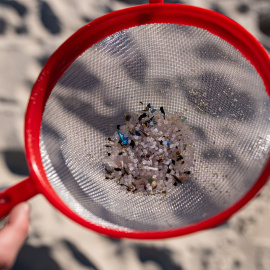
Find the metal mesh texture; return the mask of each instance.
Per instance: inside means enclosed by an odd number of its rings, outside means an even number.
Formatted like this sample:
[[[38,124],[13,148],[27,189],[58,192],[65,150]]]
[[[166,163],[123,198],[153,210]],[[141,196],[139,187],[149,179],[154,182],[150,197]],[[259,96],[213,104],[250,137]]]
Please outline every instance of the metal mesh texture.
[[[130,28],[108,37],[91,47],[78,57],[56,84],[47,102],[42,121],[40,145],[43,163],[49,181],[61,199],[78,215],[100,226],[124,230],[138,230],[149,231],[175,229],[204,220],[230,207],[249,191],[255,183],[265,164],[270,145],[269,100],[262,81],[255,69],[233,46],[220,38],[202,29],[191,26],[167,24],[150,24]],[[103,160],[105,156],[105,139],[116,131],[116,125],[124,123],[124,114],[141,109],[140,101],[151,104],[156,108],[163,106],[166,111],[184,113],[196,136],[195,166],[192,170],[192,179],[173,189],[166,195],[153,195],[131,194],[111,180],[105,180]]]

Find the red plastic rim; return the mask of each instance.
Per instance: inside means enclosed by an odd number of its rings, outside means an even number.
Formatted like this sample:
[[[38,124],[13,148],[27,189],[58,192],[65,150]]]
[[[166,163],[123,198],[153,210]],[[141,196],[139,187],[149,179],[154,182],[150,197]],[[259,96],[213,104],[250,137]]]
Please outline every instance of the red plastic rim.
[[[40,129],[42,120],[42,116],[46,102],[54,86],[64,72],[78,56],[94,44],[108,36],[128,28],[144,24],[159,23],[166,23],[190,25],[204,29],[220,37],[230,43],[244,55],[254,66],[264,82],[268,95],[270,95],[270,60],[268,54],[260,43],[242,27],[232,20],[222,15],[212,11],[190,6],[175,4],[149,4],[130,8],[113,12],[97,19],[84,26],[73,35],[53,54],[44,67],[39,76],[33,88],[27,110],[25,124],[25,138],[26,154],[31,172],[31,176],[41,193],[59,210],[64,214],[76,222],[97,232],[113,237],[121,238],[122,237],[138,239],[157,239],[173,237],[187,234],[215,226],[225,221],[255,196],[267,181],[270,174],[270,156],[258,180],[246,195],[228,209],[210,218],[195,224],[182,228],[163,231],[121,231],[98,226],[80,217],[64,204],[50,185],[43,168],[39,146],[40,140]]]

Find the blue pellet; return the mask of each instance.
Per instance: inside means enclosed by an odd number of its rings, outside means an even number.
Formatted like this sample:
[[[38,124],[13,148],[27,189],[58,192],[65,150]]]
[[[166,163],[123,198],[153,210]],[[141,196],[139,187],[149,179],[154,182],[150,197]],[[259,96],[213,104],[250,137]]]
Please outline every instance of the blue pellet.
[[[128,143],[128,137],[126,137],[121,133],[118,131],[117,132],[120,138],[124,145],[127,145]]]

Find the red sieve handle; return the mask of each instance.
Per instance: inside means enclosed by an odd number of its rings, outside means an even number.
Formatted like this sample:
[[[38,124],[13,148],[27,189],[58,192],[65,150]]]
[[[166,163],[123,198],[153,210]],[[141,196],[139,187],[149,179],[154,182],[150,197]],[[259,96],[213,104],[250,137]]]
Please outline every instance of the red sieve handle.
[[[158,4],[161,3],[159,4],[163,3],[163,0],[149,0],[149,3],[152,4]]]
[[[16,206],[18,204],[31,198],[37,194],[39,193],[35,188],[32,181],[30,177],[26,179],[13,186],[10,187],[0,192],[0,219],[3,218],[8,215],[12,208]]]

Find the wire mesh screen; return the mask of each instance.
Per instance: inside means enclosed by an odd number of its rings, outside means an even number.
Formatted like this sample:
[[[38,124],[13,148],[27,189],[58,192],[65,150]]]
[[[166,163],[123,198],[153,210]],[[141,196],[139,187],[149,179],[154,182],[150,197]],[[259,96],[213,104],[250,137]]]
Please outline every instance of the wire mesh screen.
[[[124,230],[160,230],[177,228],[201,221],[221,212],[239,200],[254,185],[266,161],[270,145],[269,100],[262,81],[255,69],[232,45],[205,30],[191,26],[167,24],[151,24],[130,28],[108,37],[91,47],[78,57],[59,80],[47,102],[42,121],[40,145],[43,163],[49,181],[59,196],[72,210],[85,219],[101,226]],[[148,195],[128,192],[112,180],[105,180],[104,163],[106,138],[115,133],[117,125],[124,124],[124,114],[143,109],[139,102],[150,103],[155,107],[163,106],[166,111],[183,113],[196,136],[195,147],[195,164],[192,170],[192,178],[169,191],[166,196],[162,194]]]

